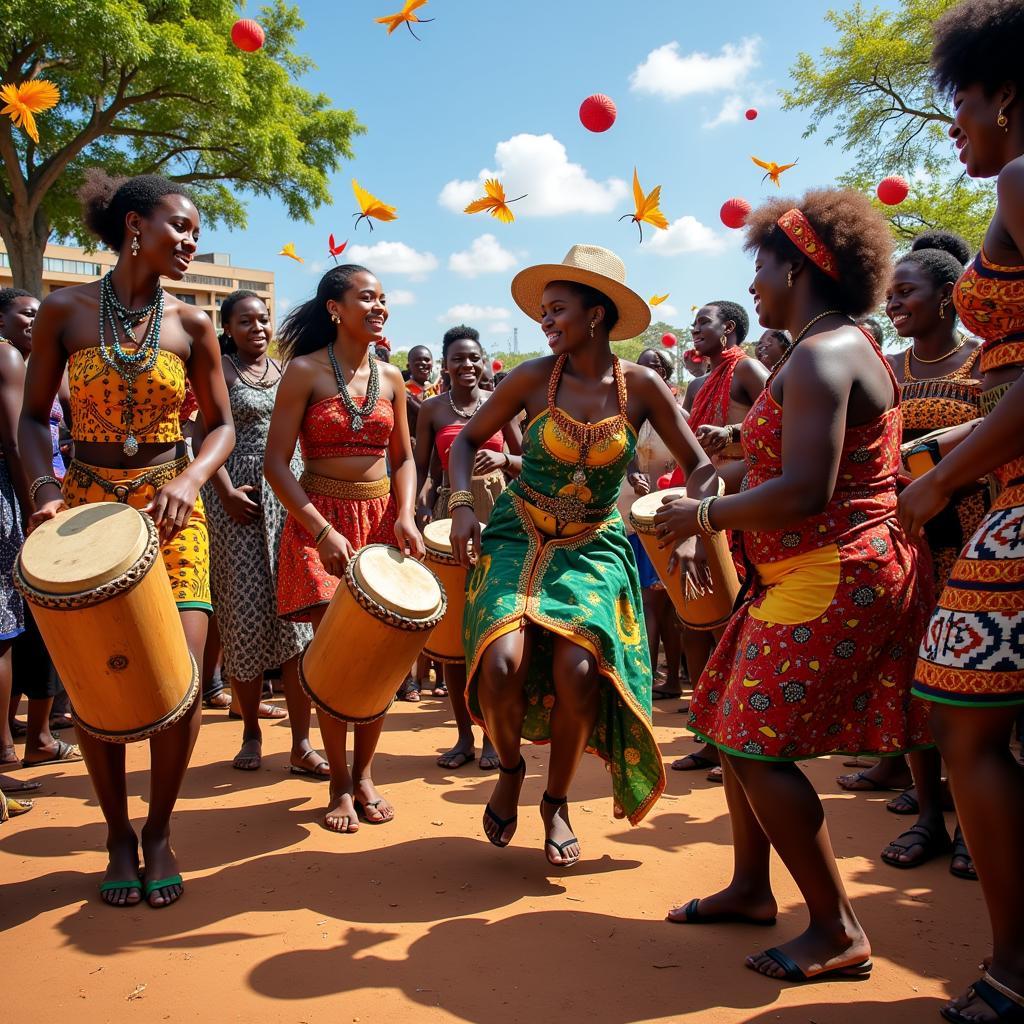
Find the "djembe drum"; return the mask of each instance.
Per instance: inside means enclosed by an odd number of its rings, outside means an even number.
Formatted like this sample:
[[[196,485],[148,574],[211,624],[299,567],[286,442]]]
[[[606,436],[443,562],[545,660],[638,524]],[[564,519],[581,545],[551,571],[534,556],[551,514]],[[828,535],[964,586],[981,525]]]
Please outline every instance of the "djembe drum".
[[[160,554],[157,530],[150,517],[127,505],[102,501],[63,511],[34,530],[24,544],[15,567],[14,581],[28,604],[71,701],[77,726],[98,739],[120,744],[145,739],[177,722],[189,710],[199,690],[199,674],[189,649]]]
[[[423,649],[425,654],[440,663],[462,662],[465,657],[463,638],[463,621],[467,572],[452,555],[452,547],[450,537],[451,519],[433,520],[425,526],[423,532],[427,563],[440,580],[448,599],[448,607],[443,619],[430,635]]]
[[[688,628],[701,631],[710,631],[723,626],[730,618],[740,585],[724,531],[702,538],[713,583],[712,591],[701,594],[688,588],[683,574],[678,570],[672,576],[667,571],[672,549],[659,547],[655,529],[655,515],[665,499],[686,496],[686,488],[671,488],[667,490],[652,492],[637,499],[630,508],[630,521],[668,594],[683,625]]]
[[[381,718],[392,704],[397,689],[447,609],[445,590],[434,573],[420,562],[387,545],[373,544],[360,549],[348,563],[347,569],[299,665],[299,681],[314,704],[321,711],[343,721],[362,724]]]

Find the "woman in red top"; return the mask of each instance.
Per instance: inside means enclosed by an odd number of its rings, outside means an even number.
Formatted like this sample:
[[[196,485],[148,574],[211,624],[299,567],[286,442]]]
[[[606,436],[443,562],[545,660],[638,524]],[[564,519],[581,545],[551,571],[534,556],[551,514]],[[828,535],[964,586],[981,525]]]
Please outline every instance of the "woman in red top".
[[[901,429],[898,386],[879,349],[852,318],[877,304],[888,272],[891,244],[886,222],[859,193],[829,190],[809,193],[796,207],[789,201],[769,202],[748,219],[747,246],[756,251],[756,271],[751,290],[762,326],[788,329],[795,342],[742,424],[748,487],[740,493],[702,500],[678,499],[661,509],[655,523],[664,543],[719,530],[740,530],[754,578],[750,597],[733,616],[692,696],[690,728],[720,750],[734,839],[734,877],[725,889],[672,911],[669,919],[682,924],[721,921],[774,922],[778,910],[769,878],[769,853],[773,846],[796,881],[809,908],[810,924],[800,937],[747,958],[747,967],[772,978],[800,982],[827,976],[866,976],[871,967],[869,942],[843,889],[819,799],[797,761],[838,752],[896,754],[920,745],[926,735],[923,716],[910,697],[916,646],[930,607],[930,574],[896,520],[896,487]]]
[[[455,439],[472,416],[491,395],[481,388],[486,360],[475,329],[461,325],[446,332],[442,347],[442,362],[451,382],[449,391],[423,402],[417,420],[416,459],[419,485],[418,516],[421,522],[448,517],[447,504],[450,489],[448,479],[449,454]],[[521,435],[517,421],[512,421],[491,437],[476,453],[472,486],[475,499],[474,511],[481,522],[486,523],[495,500],[505,485],[504,473],[517,475],[521,466]],[[466,675],[465,662],[445,664],[443,671],[459,733],[456,745],[437,759],[438,766],[456,770],[475,758],[471,717],[465,699]],[[498,768],[498,756],[485,733],[480,762],[481,771]],[[436,494],[429,468],[435,445],[444,475]]]
[[[374,358],[373,347],[382,337],[387,314],[384,290],[374,275],[361,266],[345,265],[333,268],[320,280],[315,298],[290,312],[278,334],[286,368],[279,387],[269,431],[263,473],[288,513],[281,540],[278,570],[278,614],[318,627],[349,560],[364,544],[391,543],[419,558],[425,551],[413,517],[415,478],[404,384],[398,368]],[[331,771],[331,795],[323,823],[329,831],[354,832],[359,828],[359,813],[372,825],[391,821],[395,811],[376,789],[370,773],[384,718],[354,728],[353,764],[348,770],[347,724],[322,713],[319,722]],[[298,440],[305,468],[298,482],[288,468]]]

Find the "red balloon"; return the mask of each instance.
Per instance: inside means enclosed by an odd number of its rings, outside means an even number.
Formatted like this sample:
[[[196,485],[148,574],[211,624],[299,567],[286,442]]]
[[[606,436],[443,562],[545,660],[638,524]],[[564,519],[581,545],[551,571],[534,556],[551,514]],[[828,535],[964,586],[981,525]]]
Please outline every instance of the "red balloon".
[[[745,111],[745,116],[747,120],[752,121],[756,119],[758,115],[758,110],[751,108]]]
[[[894,175],[887,177],[880,182],[877,188],[877,195],[882,203],[892,206],[902,203],[907,197],[909,193],[909,185],[903,177]]]
[[[724,225],[733,229],[739,229],[744,225],[752,207],[749,202],[742,198],[735,197],[727,200],[720,209],[720,218]]]
[[[231,39],[236,47],[246,52],[253,52],[259,50],[265,43],[265,33],[261,26],[255,21],[251,19],[240,19],[233,24],[231,31]]]
[[[503,368],[503,363],[500,359],[495,359],[492,363],[492,371],[496,373],[500,372]]]
[[[677,337],[672,333],[664,333],[661,339],[662,345],[667,348],[673,348],[677,343]]]
[[[611,98],[603,94],[594,94],[585,99],[580,106],[579,113],[580,120],[584,127],[593,132],[598,133],[606,131],[615,123],[617,112],[615,104]]]

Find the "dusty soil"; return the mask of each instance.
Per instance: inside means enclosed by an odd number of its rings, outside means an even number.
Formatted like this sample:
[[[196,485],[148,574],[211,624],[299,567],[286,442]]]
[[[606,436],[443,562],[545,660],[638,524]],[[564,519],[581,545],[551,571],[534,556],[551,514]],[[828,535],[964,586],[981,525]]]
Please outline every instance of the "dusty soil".
[[[787,939],[805,926],[799,896],[785,869],[775,865],[781,919],[774,930],[743,926],[681,927],[663,921],[666,909],[722,885],[731,874],[730,833],[722,787],[705,781],[704,772],[670,773],[669,790],[639,829],[613,820],[607,775],[595,758],[586,758],[573,795],[572,815],[585,855],[572,871],[551,869],[544,860],[537,804],[543,790],[544,748],[530,746],[520,825],[512,846],[499,851],[485,841],[479,819],[493,780],[473,764],[453,773],[435,767],[434,758],[454,739],[446,702],[427,698],[419,705],[397,704],[388,717],[374,775],[397,809],[395,822],[346,836],[329,834],[318,825],[327,786],[287,775],[287,723],[266,727],[264,769],[251,775],[230,769],[242,726],[209,710],[174,819],[174,838],[188,891],[173,908],[116,910],[99,903],[96,887],[105,863],[103,822],[82,764],[15,772],[44,782],[34,811],[0,826],[0,945],[4,967],[3,1019],[14,1023],[58,1020],[275,1022],[290,1024],[465,1021],[496,1024],[534,1018],[560,1023],[619,1024],[637,1021],[766,1022],[834,1024],[937,1021],[939,1002],[971,982],[990,942],[979,885],[951,878],[945,858],[906,873],[887,867],[875,855],[909,821],[884,813],[885,794],[844,794],[833,781],[843,769],[838,758],[817,761],[808,768],[825,801],[842,872],[875,948],[871,980],[795,987],[762,978],[742,967],[746,953]],[[658,736],[666,759],[694,749],[673,704],[656,704]],[[131,811],[140,826],[145,813],[148,752],[137,743],[128,754]]]

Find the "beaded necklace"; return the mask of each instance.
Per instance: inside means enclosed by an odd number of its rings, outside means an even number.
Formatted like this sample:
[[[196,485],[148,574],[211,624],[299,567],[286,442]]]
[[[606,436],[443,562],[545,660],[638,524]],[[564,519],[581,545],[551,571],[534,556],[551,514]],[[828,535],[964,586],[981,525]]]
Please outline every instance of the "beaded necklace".
[[[164,294],[159,285],[153,300],[145,306],[134,310],[126,307],[118,300],[112,284],[112,270],[101,279],[99,310],[99,348],[102,362],[125,381],[125,393],[122,414],[126,435],[123,445],[123,453],[133,457],[138,451],[139,445],[133,430],[135,411],[136,382],[139,377],[151,371],[156,364],[160,349],[159,342],[164,306]],[[145,336],[140,343],[134,330],[147,316],[151,317]],[[122,336],[136,346],[131,353],[122,348],[118,331],[119,326]],[[113,345],[108,347],[105,335],[105,324],[109,324]]]
[[[608,441],[623,429],[626,423],[627,394],[625,382],[618,357],[613,355],[612,360],[613,376],[617,394],[619,411],[617,415],[604,420],[596,424],[582,423],[570,417],[556,406],[555,401],[567,354],[563,353],[557,359],[548,383],[547,396],[547,408],[550,417],[558,429],[568,436],[578,447],[579,455],[572,479],[577,486],[583,486],[586,482],[586,459],[591,449]]]
[[[345,408],[350,413],[352,430],[359,431],[363,426],[363,417],[373,411],[379,399],[380,393],[380,381],[377,361],[372,355],[369,359],[369,377],[367,391],[361,408],[356,405],[351,396],[343,375],[335,357],[334,350],[335,343],[332,341],[328,348],[329,359],[335,376],[339,395]]]
[[[241,365],[234,355],[229,354],[228,358],[235,370],[238,378],[244,385],[254,390],[264,390],[274,386],[280,378],[270,381],[266,381],[272,364],[276,365],[268,355],[262,375],[258,378],[247,377],[247,372]]]
[[[470,412],[465,412],[456,406],[452,397],[452,392],[450,389],[447,393],[450,406],[453,411],[458,417],[469,420],[479,410],[483,403],[483,397],[479,394],[475,408]]]

